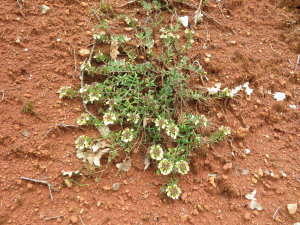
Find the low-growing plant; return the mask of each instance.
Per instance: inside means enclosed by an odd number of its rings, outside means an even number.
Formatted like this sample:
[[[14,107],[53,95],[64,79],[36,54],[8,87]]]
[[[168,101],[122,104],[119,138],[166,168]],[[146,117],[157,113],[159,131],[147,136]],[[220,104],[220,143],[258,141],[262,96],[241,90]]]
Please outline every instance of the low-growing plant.
[[[142,54],[149,59],[141,64],[137,59],[138,52],[133,49],[129,49],[126,44],[130,39],[123,35],[116,36],[112,35],[108,38],[105,33],[95,34],[94,39],[99,43],[117,42],[127,54],[127,59],[111,59],[98,51],[93,56],[96,62],[87,61],[81,68],[81,73],[93,76],[102,76],[106,79],[102,82],[94,82],[90,84],[83,84],[78,93],[82,98],[84,104],[95,104],[100,105],[98,112],[99,116],[93,116],[88,113],[83,113],[77,121],[78,125],[82,126],[92,125],[98,128],[114,125],[114,130],[110,130],[106,135],[102,135],[97,140],[81,135],[76,141],[76,147],[80,153],[88,150],[97,151],[93,146],[93,142],[109,138],[111,151],[108,159],[109,163],[120,151],[125,151],[128,157],[130,152],[142,143],[147,149],[147,155],[157,167],[157,173],[170,177],[163,189],[170,198],[177,199],[182,191],[177,185],[180,176],[189,173],[189,154],[197,148],[210,144],[223,141],[230,133],[230,128],[221,126],[216,133],[208,134],[202,131],[211,123],[208,118],[190,109],[189,102],[197,102],[204,105],[208,98],[219,98],[204,95],[202,91],[192,89],[189,83],[189,77],[193,74],[200,76],[207,74],[200,65],[195,67],[184,54],[192,45],[193,30],[185,30],[187,42],[185,48],[180,48],[179,44],[180,36],[177,32],[180,26],[177,25],[171,30],[160,29],[162,45],[158,48],[162,50],[158,53],[153,51],[153,38],[149,29],[140,29],[134,18],[126,18],[126,23],[136,29],[135,34],[140,46],[147,50]],[[63,97],[73,96],[70,88],[64,87],[59,93]],[[223,96],[231,97],[228,90],[223,90]],[[149,3],[142,3],[143,7],[149,11]],[[98,62],[102,66],[96,65]]]

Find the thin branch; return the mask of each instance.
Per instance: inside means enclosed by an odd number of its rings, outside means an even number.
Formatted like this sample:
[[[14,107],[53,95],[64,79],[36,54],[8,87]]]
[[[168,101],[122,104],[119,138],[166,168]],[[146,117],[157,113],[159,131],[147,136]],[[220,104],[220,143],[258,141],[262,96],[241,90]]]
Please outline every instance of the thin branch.
[[[275,220],[275,217],[277,213],[280,208],[279,206],[273,215],[273,219]]]
[[[72,76],[73,78],[74,81],[75,79],[75,77],[77,69],[76,57],[75,50],[73,46],[70,41],[69,42],[73,49],[74,58],[75,64],[75,70]]]
[[[46,181],[37,180],[29,178],[24,177],[20,177],[20,179],[22,179],[34,182],[45,184],[48,186],[51,199],[52,202],[54,202],[53,197],[51,192],[51,188],[52,186]]]
[[[84,224],[79,214],[78,217],[79,217],[82,224],[83,225],[84,225]]]
[[[19,8],[21,15],[25,18],[23,19],[27,20],[25,15],[22,10],[23,8],[21,4],[18,2],[21,0],[17,0],[18,6],[19,4],[20,10]],[[24,2],[23,0],[21,1]]]
[[[297,59],[295,70],[296,71],[298,65],[300,60],[300,54],[299,56],[298,54]]]
[[[63,217],[63,215],[58,215],[60,216],[57,216],[49,218],[45,218],[45,222],[46,221],[58,218]]]

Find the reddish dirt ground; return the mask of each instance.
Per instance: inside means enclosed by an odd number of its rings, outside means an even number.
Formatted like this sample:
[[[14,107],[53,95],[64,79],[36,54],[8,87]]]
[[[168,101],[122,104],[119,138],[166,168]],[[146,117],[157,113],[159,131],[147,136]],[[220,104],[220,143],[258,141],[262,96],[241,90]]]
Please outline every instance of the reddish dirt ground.
[[[292,105],[298,106],[300,98],[300,64],[296,70],[297,57],[300,53],[300,22],[298,1],[278,2],[274,0],[228,0],[218,2],[223,9],[224,18],[216,2],[210,1],[203,10],[221,24],[205,17],[203,23],[195,27],[195,42],[189,56],[200,63],[208,73],[209,80],[205,84],[208,88],[221,81],[223,87],[233,88],[248,81],[254,91],[249,98],[242,90],[237,102],[230,101],[227,106],[212,108],[204,113],[216,124],[229,126],[236,136],[232,143],[225,141],[209,150],[206,156],[194,154],[190,157],[191,172],[184,176],[179,177],[182,193],[179,200],[170,200],[160,193],[160,188],[168,178],[156,175],[155,165],[151,165],[144,173],[143,166],[144,149],[131,154],[132,166],[128,172],[122,172],[115,176],[117,170],[115,163],[111,163],[99,182],[94,183],[97,174],[85,180],[81,177],[77,178],[78,183],[89,185],[80,186],[73,183],[70,188],[65,185],[61,170],[74,171],[84,166],[77,157],[74,142],[79,135],[95,136],[93,128],[82,129],[57,127],[56,124],[77,125],[77,119],[83,111],[81,98],[59,100],[57,92],[61,86],[68,85],[75,89],[80,86],[79,68],[73,80],[74,63],[73,46],[76,52],[77,68],[84,58],[78,55],[81,48],[91,48],[93,27],[99,21],[81,1],[24,1],[21,15],[17,1],[2,0],[0,8],[0,34],[1,68],[0,139],[0,224],[190,224],[292,224],[300,221],[299,208],[294,215],[288,212],[287,204],[300,203],[300,110],[288,107]],[[178,15],[192,18],[199,1],[190,1],[195,7],[177,3]],[[258,191],[255,197],[264,210],[260,211],[249,209],[250,200],[244,197],[254,190]],[[127,6],[122,10],[119,6],[127,2],[115,0],[110,2],[118,14],[132,13],[135,7]],[[111,24],[111,33],[132,35],[123,29],[125,21]],[[50,198],[47,185],[19,179],[21,176],[49,182],[52,186],[53,203]],[[287,97],[281,102],[275,102],[273,92],[285,92]],[[23,107],[33,100],[33,114],[22,112]],[[117,191],[103,189],[117,182],[121,184]],[[43,3],[51,8],[45,15],[41,13]],[[88,6],[98,6],[99,1],[86,1]],[[239,132],[248,125],[250,129],[244,136]],[[216,174],[215,180],[209,179],[209,174]],[[247,167],[249,174],[241,174]],[[250,154],[245,154],[245,148],[250,149]],[[204,62],[210,53],[210,62]],[[179,29],[184,37],[184,27]],[[56,219],[45,219],[62,215]],[[264,171],[268,171],[275,176],[269,175]],[[194,85],[203,87],[195,81]],[[225,162],[231,161],[231,166]],[[46,135],[51,128],[55,128]]]

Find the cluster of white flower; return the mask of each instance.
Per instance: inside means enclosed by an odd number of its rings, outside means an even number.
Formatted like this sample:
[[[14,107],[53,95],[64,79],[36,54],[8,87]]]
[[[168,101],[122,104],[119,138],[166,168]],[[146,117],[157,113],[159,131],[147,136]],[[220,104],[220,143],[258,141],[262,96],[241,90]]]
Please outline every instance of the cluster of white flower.
[[[139,122],[140,116],[138,114],[132,113],[131,114],[127,114],[127,121],[130,122],[137,124]]]
[[[89,100],[92,104],[94,101],[99,101],[101,96],[103,95],[99,94],[98,94],[94,92],[90,92],[89,96]]]
[[[164,128],[168,125],[168,121],[167,120],[162,118],[159,116],[155,121],[155,125],[158,129],[160,131],[162,129],[166,129]]]
[[[222,92],[222,93],[226,95],[226,97],[231,98],[235,95],[234,94],[232,91],[233,90],[231,90],[227,87],[223,89]]]
[[[77,124],[80,125],[89,125],[90,120],[90,116],[88,114],[84,113],[82,114],[81,115],[77,120]]]
[[[194,34],[194,31],[192,30],[186,29],[185,32],[187,34]]]
[[[102,54],[100,50],[99,49],[98,53],[95,54],[93,58],[97,59],[101,57],[102,55],[103,57],[103,52]]]
[[[180,188],[175,184],[171,184],[173,185],[169,185],[166,190],[166,192],[168,196],[169,197],[173,199],[178,199],[179,195],[180,197],[181,192]]]
[[[130,24],[134,22],[136,23],[138,20],[136,18],[130,19],[127,17],[126,16],[125,20],[128,25],[132,25]]]
[[[71,88],[70,86],[63,86],[63,88],[62,86],[58,92],[59,94],[59,98],[61,99],[65,97],[69,97],[70,92]]]
[[[173,169],[173,165],[172,162],[166,159],[163,159],[159,162],[158,167],[160,171],[163,175],[167,175],[171,173]]]
[[[94,34],[93,36],[95,40],[99,40],[103,37],[102,36],[106,34],[104,31],[102,31],[98,34]]]
[[[230,127],[225,127],[222,125],[219,129],[220,133],[221,132],[226,136],[230,134],[231,132],[229,128]]]
[[[92,144],[92,141],[87,140],[90,139],[86,136],[82,135],[83,136],[79,136],[77,140],[75,141],[76,147],[77,149],[82,150],[91,148]]]
[[[183,175],[187,174],[189,170],[189,166],[187,162],[183,160],[176,162],[176,165],[175,166],[177,170],[177,172]]]
[[[110,124],[113,124],[116,119],[116,115],[112,112],[108,112],[104,114],[103,119],[104,123],[106,126]]]
[[[207,126],[209,122],[207,118],[203,115],[202,114],[199,118],[199,120],[198,120],[200,125],[202,125]]]
[[[81,70],[83,70],[90,71],[88,70],[92,69],[92,67],[90,61],[85,62],[87,63],[81,65]]]
[[[150,147],[150,154],[151,158],[157,160],[161,160],[163,157],[163,150],[161,146],[159,145],[154,145]]]
[[[173,33],[169,33],[167,34],[163,34],[159,37],[161,38],[164,39],[170,38],[179,39],[180,37],[178,34],[174,35]]]
[[[116,105],[118,103],[113,99],[111,99],[107,101],[106,104],[112,107]]]
[[[167,135],[173,137],[171,138],[176,139],[179,131],[179,129],[176,125],[172,123],[173,124],[168,124],[166,130]]]
[[[122,133],[121,140],[127,143],[133,140],[133,134],[134,130],[132,129],[125,129]]]

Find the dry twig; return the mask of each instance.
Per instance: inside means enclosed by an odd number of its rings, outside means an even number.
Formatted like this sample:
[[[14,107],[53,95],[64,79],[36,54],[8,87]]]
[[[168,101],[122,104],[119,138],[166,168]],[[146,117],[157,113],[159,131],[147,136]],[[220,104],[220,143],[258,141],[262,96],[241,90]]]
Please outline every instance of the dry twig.
[[[52,186],[46,181],[37,180],[29,178],[24,177],[20,177],[20,179],[28,180],[34,182],[45,184],[48,186],[51,199],[52,202],[54,202],[53,197],[51,192],[51,188]]]
[[[277,213],[280,208],[281,207],[278,207],[273,215],[273,219],[275,220],[275,217]]]
[[[20,5],[20,0],[17,0],[17,2],[20,8],[20,12],[21,14],[24,18],[26,21],[26,17],[22,10],[23,8],[21,4]],[[24,3],[24,1],[22,0],[21,1]]]
[[[297,58],[296,66],[295,67],[295,72],[296,70],[300,60],[300,55],[298,55]]]
[[[58,215],[60,216],[57,216],[49,218],[45,218],[45,222],[46,221],[58,218],[63,217],[63,215]]]
[[[75,70],[72,76],[73,78],[74,81],[75,79],[75,77],[77,69],[76,57],[75,50],[73,46],[70,41],[69,42],[73,49],[74,58],[75,64]]]

